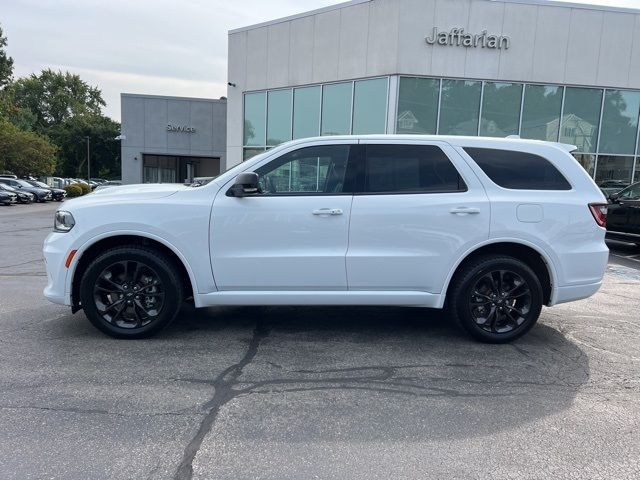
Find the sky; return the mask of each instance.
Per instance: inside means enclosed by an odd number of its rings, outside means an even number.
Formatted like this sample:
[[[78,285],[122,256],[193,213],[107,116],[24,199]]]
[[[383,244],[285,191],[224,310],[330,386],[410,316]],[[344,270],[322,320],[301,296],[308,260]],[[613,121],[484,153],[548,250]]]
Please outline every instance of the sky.
[[[226,95],[227,49],[227,34],[229,30],[338,3],[339,0],[45,0],[0,0],[0,23],[8,40],[8,54],[14,58],[14,77],[25,76],[46,68],[66,70],[79,74],[85,81],[100,88],[107,103],[106,114],[120,121],[120,92],[215,98]],[[578,0],[583,3],[640,8],[640,0]]]

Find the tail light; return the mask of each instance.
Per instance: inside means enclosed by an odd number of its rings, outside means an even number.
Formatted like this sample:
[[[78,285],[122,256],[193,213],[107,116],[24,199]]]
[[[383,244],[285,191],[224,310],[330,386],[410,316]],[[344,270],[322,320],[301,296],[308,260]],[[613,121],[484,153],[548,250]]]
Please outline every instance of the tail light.
[[[601,227],[606,228],[608,205],[599,203],[593,203],[589,204],[589,208],[597,224]]]

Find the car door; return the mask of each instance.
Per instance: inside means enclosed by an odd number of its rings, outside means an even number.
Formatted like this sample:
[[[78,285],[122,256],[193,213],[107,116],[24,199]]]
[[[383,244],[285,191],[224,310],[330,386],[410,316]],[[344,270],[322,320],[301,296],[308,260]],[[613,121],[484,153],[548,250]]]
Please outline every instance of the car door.
[[[445,142],[363,141],[365,150],[362,167],[364,178],[361,191],[355,194],[352,208],[349,245],[346,262],[349,290],[415,290],[440,294],[449,273],[463,252],[489,238],[490,209],[487,196],[480,182],[464,160]]]
[[[233,182],[226,185],[217,195],[212,210],[211,233],[211,263],[218,290],[347,290],[345,259],[348,242],[348,229],[352,200],[351,177],[347,170],[354,141],[316,144],[288,151],[255,169],[259,177],[261,193],[241,198],[226,195]]]

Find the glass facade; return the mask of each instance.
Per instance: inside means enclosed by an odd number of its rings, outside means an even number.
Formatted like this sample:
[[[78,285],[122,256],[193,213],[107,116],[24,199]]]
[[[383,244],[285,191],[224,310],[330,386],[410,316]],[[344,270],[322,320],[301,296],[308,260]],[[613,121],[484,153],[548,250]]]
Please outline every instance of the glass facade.
[[[342,135],[349,134],[351,129],[351,112],[353,87],[351,82],[344,82],[346,83],[330,84],[323,87],[322,105],[321,135]]]
[[[312,87],[298,88],[294,90],[293,132],[293,139],[297,139],[318,136],[320,131],[320,112],[321,90],[321,86],[314,86]]]
[[[561,87],[544,85],[525,85],[524,98],[520,133],[521,137],[540,140],[553,141],[558,141],[559,121],[561,113],[563,89]]]
[[[391,76],[260,92],[247,92],[244,96],[244,155],[245,159],[285,141],[319,135],[386,133],[388,121],[396,129],[388,133],[409,134],[472,135],[498,137],[516,135],[526,138],[561,142],[578,146],[573,156],[597,182],[616,180],[627,182],[640,181],[640,136],[638,132],[640,109],[640,91],[571,86],[405,76]],[[388,105],[395,105],[395,110],[388,111]]]
[[[387,78],[379,78],[377,79],[358,81],[354,83],[353,125],[352,130],[352,134],[369,134],[382,133],[386,131],[387,90],[388,82]]]
[[[437,125],[440,85],[441,81],[437,79],[413,77],[401,77],[399,84],[398,104],[396,120],[396,132],[400,134],[435,134],[437,129]]]
[[[292,103],[292,94],[291,90],[278,90],[268,92],[267,109],[267,146],[273,146],[285,142],[291,139],[291,127],[292,117],[291,113]]]
[[[442,85],[440,115],[439,133],[447,135],[478,135],[478,130],[479,113],[482,84],[481,82],[459,80],[443,80]]]
[[[519,131],[519,122],[523,88],[522,84],[485,82],[484,88],[480,130],[480,135],[492,137],[505,137],[509,135],[516,135]]]

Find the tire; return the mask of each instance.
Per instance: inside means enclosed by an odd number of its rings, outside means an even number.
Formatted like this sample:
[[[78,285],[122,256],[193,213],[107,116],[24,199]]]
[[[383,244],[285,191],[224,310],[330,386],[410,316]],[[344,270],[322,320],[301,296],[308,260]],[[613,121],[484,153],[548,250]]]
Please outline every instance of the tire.
[[[115,338],[130,339],[146,338],[154,335],[171,323],[177,315],[181,307],[183,299],[183,290],[178,272],[173,262],[162,253],[153,249],[140,246],[124,246],[110,249],[93,260],[87,268],[82,278],[80,288],[80,301],[88,319],[96,328]]]
[[[508,256],[482,256],[472,261],[457,272],[452,284],[448,306],[451,314],[461,327],[469,333],[476,340],[487,343],[507,343],[527,333],[537,323],[543,303],[543,291],[539,279],[530,267],[518,259]]]

